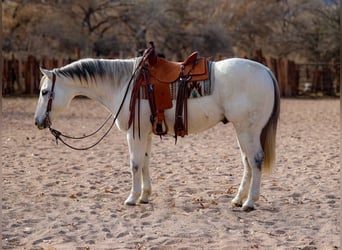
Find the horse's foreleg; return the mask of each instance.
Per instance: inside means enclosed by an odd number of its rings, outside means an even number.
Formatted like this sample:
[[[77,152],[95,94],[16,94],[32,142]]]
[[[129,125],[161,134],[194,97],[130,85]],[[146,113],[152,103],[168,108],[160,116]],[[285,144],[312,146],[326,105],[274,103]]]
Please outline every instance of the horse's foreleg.
[[[139,200],[142,203],[148,203],[149,201],[149,197],[151,194],[152,190],[151,185],[151,181],[149,171],[149,163],[150,159],[151,149],[152,136],[150,134],[147,138],[147,143],[145,153],[144,164],[142,170],[142,192],[140,197]]]
[[[141,194],[142,180],[142,170],[144,166],[145,160],[145,156],[147,141],[147,137],[143,136],[139,139],[137,135],[133,139],[133,135],[129,132],[127,135],[127,139],[129,147],[130,155],[130,163],[132,178],[132,186],[130,194],[127,199],[126,198],[125,204],[130,205],[136,205],[137,202]]]

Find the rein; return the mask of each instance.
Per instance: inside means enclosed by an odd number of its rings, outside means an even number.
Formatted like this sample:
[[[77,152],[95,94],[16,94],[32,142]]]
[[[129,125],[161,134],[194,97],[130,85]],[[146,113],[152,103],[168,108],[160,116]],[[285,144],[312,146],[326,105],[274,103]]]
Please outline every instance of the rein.
[[[51,123],[49,115],[51,111],[52,106],[52,102],[54,98],[54,90],[56,78],[55,72],[53,75],[51,91],[49,91],[49,99],[47,107],[46,116],[48,120],[48,127],[51,133],[55,138],[57,144],[58,144],[58,140],[68,147],[75,150],[87,150],[92,148],[99,144],[108,134],[114,125],[122,109],[124,103],[127,97],[130,86],[137,72],[141,71],[141,68],[149,53],[149,50],[147,50],[139,64],[134,71],[130,79],[128,84],[124,95],[120,105],[116,114],[110,126],[104,134],[98,141],[91,145],[86,147],[79,148],[71,145],[64,141],[62,137],[73,140],[81,140],[89,137],[94,135],[100,131],[113,115],[111,113],[106,119],[104,123],[94,132],[84,136],[78,137],[74,137],[66,135],[59,131],[51,127]]]

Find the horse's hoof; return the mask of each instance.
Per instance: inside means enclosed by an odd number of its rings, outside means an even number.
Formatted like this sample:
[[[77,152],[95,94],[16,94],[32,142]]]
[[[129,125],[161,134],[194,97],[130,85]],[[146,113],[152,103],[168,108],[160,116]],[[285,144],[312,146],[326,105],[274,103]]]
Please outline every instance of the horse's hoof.
[[[125,202],[125,205],[131,206],[135,206],[137,204],[133,202]]]
[[[135,206],[136,204],[136,202],[134,200],[128,199],[125,201],[125,205],[131,206]]]
[[[237,200],[233,199],[231,202],[234,207],[242,207],[242,202],[241,202]]]
[[[139,198],[138,200],[140,204],[148,204],[149,202],[149,200],[148,195],[146,195],[142,194]]]
[[[243,206],[242,209],[244,212],[250,212],[254,210],[256,209],[253,207],[247,206]]]
[[[235,207],[242,207],[242,203],[238,203],[232,202],[232,205]]]
[[[147,204],[150,202],[147,200],[143,199],[139,199],[139,203],[143,204]]]

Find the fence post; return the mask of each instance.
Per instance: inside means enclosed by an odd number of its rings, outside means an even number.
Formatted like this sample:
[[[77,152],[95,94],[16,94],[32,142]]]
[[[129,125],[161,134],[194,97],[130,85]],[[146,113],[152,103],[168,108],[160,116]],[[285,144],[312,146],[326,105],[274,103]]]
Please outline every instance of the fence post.
[[[288,69],[287,76],[288,74],[288,79],[289,95],[294,96],[295,94],[296,96],[298,92],[299,82],[299,73],[297,68],[295,62],[288,60]]]
[[[35,64],[35,58],[33,55],[29,55],[27,59],[26,71],[25,88],[25,93],[28,94],[33,94],[35,76],[34,72]]]
[[[336,93],[340,94],[340,75],[341,77],[340,72],[340,62],[339,64],[335,64],[334,69],[335,81],[334,79],[336,88],[335,92],[336,90],[335,94],[338,94]]]
[[[81,58],[80,53],[80,49],[81,48],[77,47],[75,49],[75,59],[78,60]]]
[[[15,90],[15,86],[17,83],[17,87],[20,91],[21,87],[20,74],[19,75],[20,69],[20,65],[21,67],[20,61],[14,57],[14,55],[12,56],[11,69],[11,80],[10,85],[11,83],[10,89],[13,94]]]
[[[316,65],[314,69],[312,83],[312,92],[318,93],[316,92],[322,91],[321,84],[321,79],[320,81],[321,75],[321,73],[320,66]]]
[[[8,65],[8,60],[6,58],[2,57],[3,62],[3,66],[2,81],[2,92],[3,94],[7,94],[8,79],[9,75],[8,77],[9,72]]]
[[[21,84],[20,77],[20,61],[13,56],[15,55],[12,55],[12,59],[10,60],[9,61],[9,71],[10,69],[9,76],[9,85],[8,87],[9,93],[13,93],[14,94],[16,90],[16,87],[15,87],[17,84],[17,89],[21,90],[20,89]]]
[[[278,74],[277,61],[276,59],[271,57],[269,60],[268,66],[273,73],[274,75],[277,79],[277,81],[279,81],[278,78]]]
[[[282,61],[281,59],[277,59],[277,76],[276,76],[278,80],[279,86],[279,90],[282,97],[284,94],[284,83],[283,72]]]

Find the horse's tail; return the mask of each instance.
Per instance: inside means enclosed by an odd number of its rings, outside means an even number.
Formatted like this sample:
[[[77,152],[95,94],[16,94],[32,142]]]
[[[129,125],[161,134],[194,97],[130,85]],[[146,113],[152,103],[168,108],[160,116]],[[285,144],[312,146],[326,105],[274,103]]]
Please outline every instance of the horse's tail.
[[[277,125],[280,112],[280,94],[278,84],[276,79],[273,73],[269,69],[268,71],[273,81],[274,89],[274,103],[272,112],[270,117],[267,123],[263,129],[261,133],[261,143],[264,153],[263,169],[266,173],[270,173],[275,162],[276,154],[276,137]]]

